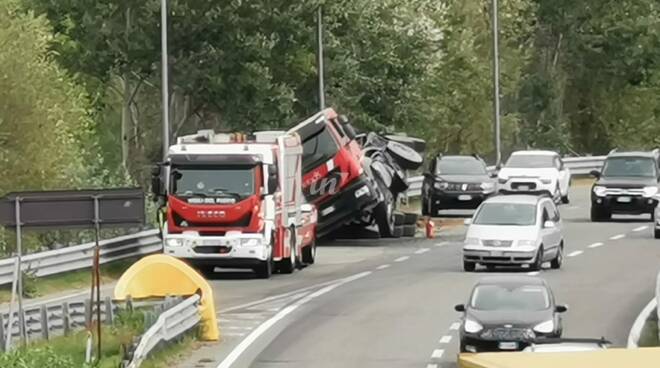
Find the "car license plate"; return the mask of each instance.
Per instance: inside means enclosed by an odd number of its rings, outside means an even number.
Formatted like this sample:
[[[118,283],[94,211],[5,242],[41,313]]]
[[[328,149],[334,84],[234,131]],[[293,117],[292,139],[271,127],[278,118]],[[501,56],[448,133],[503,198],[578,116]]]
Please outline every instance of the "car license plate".
[[[622,196],[617,198],[617,201],[621,203],[630,203],[632,199],[629,197]]]
[[[498,345],[499,349],[504,350],[517,350],[518,348],[518,343],[516,342],[500,342]]]
[[[529,190],[529,186],[523,185],[521,186],[519,186],[518,189],[524,191],[525,191]]]
[[[472,200],[472,196],[470,195],[459,195],[458,198],[459,201],[468,201]]]
[[[491,251],[490,253],[492,257],[499,257],[503,256],[503,252],[501,251]]]

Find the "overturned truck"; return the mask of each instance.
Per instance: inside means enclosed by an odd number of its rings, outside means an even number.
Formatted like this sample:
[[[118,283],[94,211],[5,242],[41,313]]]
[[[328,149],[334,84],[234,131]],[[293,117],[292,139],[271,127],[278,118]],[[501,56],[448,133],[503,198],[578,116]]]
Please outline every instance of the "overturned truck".
[[[289,132],[298,134],[303,142],[303,192],[308,202],[315,204],[318,210],[318,236],[327,236],[346,227],[376,227],[381,237],[395,237],[403,235],[396,227],[407,217],[396,211],[398,197],[408,189],[405,170],[415,170],[423,164],[424,141],[416,138],[396,136],[382,136],[374,133],[358,134],[345,116],[338,115],[333,109],[325,109],[292,128]],[[416,219],[409,221],[413,227]]]

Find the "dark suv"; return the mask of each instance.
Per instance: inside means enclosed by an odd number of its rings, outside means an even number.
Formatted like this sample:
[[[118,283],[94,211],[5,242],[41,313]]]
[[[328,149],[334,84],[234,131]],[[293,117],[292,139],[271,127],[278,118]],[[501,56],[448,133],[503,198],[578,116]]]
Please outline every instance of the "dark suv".
[[[651,152],[621,152],[613,151],[607,156],[601,172],[595,170],[590,173],[597,178],[591,190],[591,221],[601,221],[610,219],[612,214],[650,214],[653,221],[655,207],[658,202],[656,196],[658,192],[658,182],[660,178],[660,150],[655,150]]]
[[[431,161],[428,171],[424,175],[424,180],[422,190],[422,215],[437,215],[438,210],[447,209],[475,209],[487,198],[496,192],[496,174],[490,174],[484,161],[476,155],[460,156],[447,156],[439,155]]]

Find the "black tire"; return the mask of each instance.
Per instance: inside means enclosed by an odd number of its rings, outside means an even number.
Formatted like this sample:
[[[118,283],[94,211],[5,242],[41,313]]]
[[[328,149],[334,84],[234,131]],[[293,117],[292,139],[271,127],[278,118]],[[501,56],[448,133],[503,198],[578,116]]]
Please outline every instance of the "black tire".
[[[429,200],[428,200],[424,197],[422,197],[421,202],[421,211],[423,216],[431,216],[431,213],[430,213],[428,204]]]
[[[459,352],[462,353],[467,353],[468,351],[466,349],[466,344],[462,341],[460,341],[459,346]]]
[[[215,272],[215,266],[203,265],[205,266],[199,266],[197,267],[199,271],[204,277],[206,279],[210,279],[214,276]]]
[[[396,135],[386,135],[385,138],[392,141],[403,144],[411,148],[417,152],[421,154],[425,152],[426,148],[426,142],[422,139],[411,137]]]
[[[291,235],[290,248],[291,248],[290,257],[286,259],[280,260],[278,268],[280,272],[286,274],[290,274],[294,272],[296,268],[298,261],[296,249],[295,230],[290,228]]]
[[[562,241],[559,247],[558,253],[556,257],[551,262],[551,268],[554,269],[560,269],[563,263],[564,256],[563,255],[564,246],[563,241]]]
[[[273,272],[274,267],[273,266],[272,253],[270,259],[266,261],[262,261],[260,265],[257,267],[253,269],[256,274],[257,277],[261,279],[269,279],[271,276]]]
[[[660,229],[654,229],[654,238],[656,239],[660,239]]]
[[[387,144],[387,150],[394,160],[398,163],[401,168],[409,170],[415,170],[421,166],[423,162],[423,157],[417,152],[413,149],[407,146],[397,142],[389,141]]]
[[[562,196],[561,200],[563,204],[569,204],[570,202],[570,200],[568,194],[564,196]]]
[[[533,264],[530,265],[530,269],[533,271],[540,271],[542,268],[544,252],[543,250],[543,246],[541,245],[538,251],[535,259]]]
[[[403,229],[402,236],[405,237],[414,237],[416,233],[417,226],[415,225],[403,225]]]
[[[476,268],[476,264],[475,262],[463,261],[463,268],[465,272],[474,272]]]
[[[403,235],[403,225],[399,225],[395,227],[394,232],[394,237],[397,238],[402,237]]]
[[[316,242],[314,239],[311,244],[305,247],[302,252],[302,258],[303,262],[307,265],[311,265],[315,263],[316,253]]]
[[[395,215],[395,226],[405,225],[405,213],[395,212],[394,217]]]
[[[592,206],[590,212],[590,218],[592,222],[599,222],[604,220],[604,217],[601,211],[595,207]]]
[[[404,213],[404,220],[403,224],[406,225],[416,225],[418,221],[418,214],[412,213]]]
[[[393,237],[394,233],[395,224],[394,213],[394,202],[392,198],[390,193],[385,193],[385,200],[381,202],[374,208],[372,213],[375,221],[378,227],[379,231],[381,237]]]

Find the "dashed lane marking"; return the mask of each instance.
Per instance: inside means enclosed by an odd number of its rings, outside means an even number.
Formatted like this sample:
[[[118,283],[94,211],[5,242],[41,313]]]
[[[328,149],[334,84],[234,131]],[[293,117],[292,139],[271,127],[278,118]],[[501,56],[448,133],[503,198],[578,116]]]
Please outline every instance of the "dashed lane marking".
[[[434,349],[432,353],[431,358],[436,359],[441,359],[444,354],[444,349]]]
[[[458,330],[460,327],[460,322],[455,322],[450,326],[450,330]]]
[[[611,237],[610,236],[610,240],[617,240],[621,239],[625,237],[625,234],[617,234],[619,235],[615,235]]]
[[[438,368],[438,365],[436,364],[427,364],[427,366],[425,367],[430,368]]]
[[[438,243],[435,244],[436,247],[441,247],[449,244],[449,242],[445,241]]]
[[[528,272],[527,275],[531,276],[535,276],[539,274],[541,272],[537,271],[531,271],[533,272]]]
[[[638,232],[646,230],[649,227],[647,226],[642,226],[638,227],[632,230],[634,232]]]
[[[604,245],[604,243],[600,242],[596,242],[598,243],[594,243],[588,246],[588,248],[596,248]]]
[[[418,254],[423,254],[429,251],[431,249],[427,248],[422,248],[418,250],[413,253],[420,255]]]
[[[575,251],[570,253],[569,255],[568,253],[568,257],[574,257],[579,255],[583,253],[583,251],[579,250],[580,251]]]
[[[388,264],[383,264],[385,265],[381,265],[376,268],[378,270],[382,270],[390,267],[390,265]]]
[[[394,262],[402,262],[407,260],[411,257],[407,256],[404,256],[400,257],[394,260]]]
[[[452,336],[450,335],[444,335],[439,341],[440,344],[447,344],[452,340]]]

